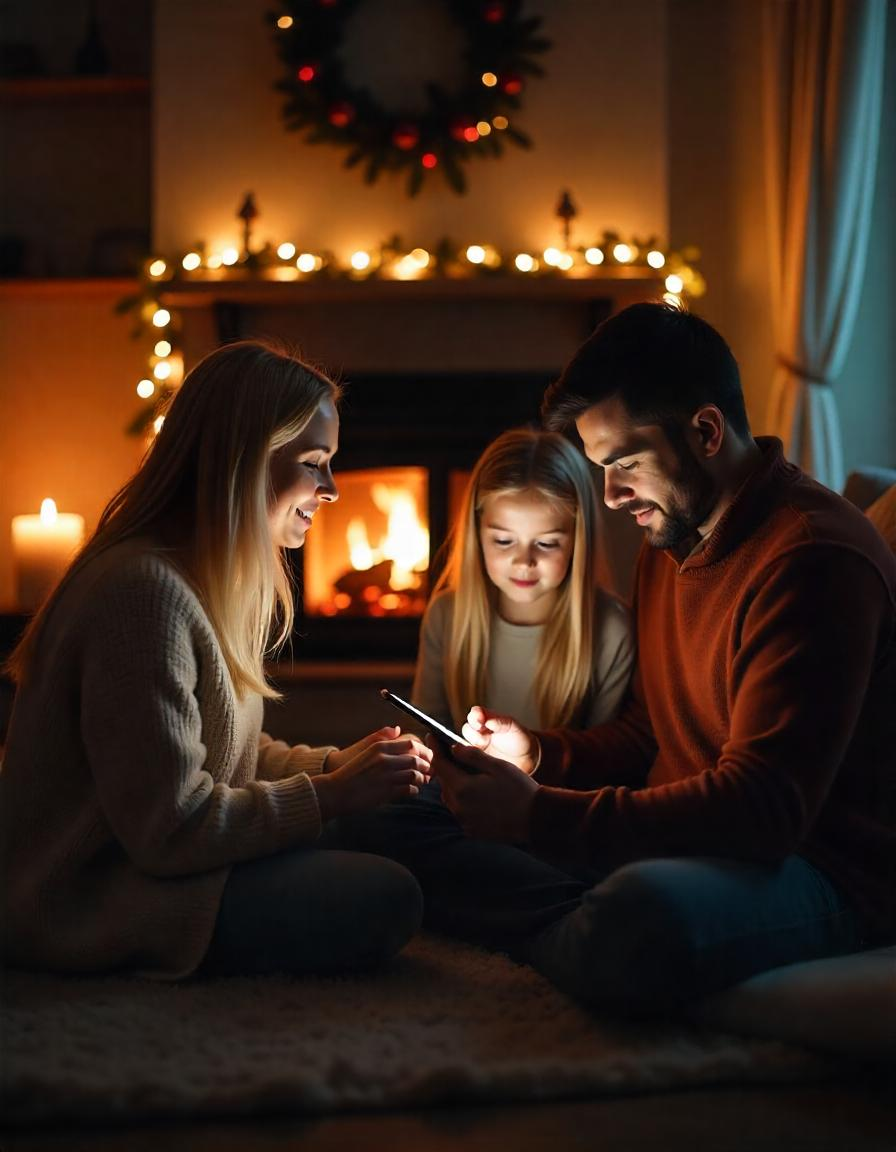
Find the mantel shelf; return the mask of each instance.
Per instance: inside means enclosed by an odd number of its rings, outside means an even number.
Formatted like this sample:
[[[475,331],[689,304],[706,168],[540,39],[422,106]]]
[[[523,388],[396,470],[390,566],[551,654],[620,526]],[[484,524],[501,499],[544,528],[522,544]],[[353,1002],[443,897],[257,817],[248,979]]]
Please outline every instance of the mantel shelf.
[[[72,104],[118,104],[122,102],[148,102],[150,87],[149,77],[136,75],[103,75],[99,76],[26,76],[0,79],[0,104],[7,105]]]
[[[230,303],[247,306],[293,306],[314,302],[384,302],[429,301],[433,302],[475,300],[584,303],[612,298],[619,304],[663,292],[663,276],[656,274],[647,275],[644,269],[620,267],[605,271],[601,268],[586,277],[502,276],[482,276],[412,280],[371,279],[359,280],[322,278],[284,281],[259,277],[209,277],[159,285],[159,297],[164,304],[182,309],[207,307],[213,303]]]

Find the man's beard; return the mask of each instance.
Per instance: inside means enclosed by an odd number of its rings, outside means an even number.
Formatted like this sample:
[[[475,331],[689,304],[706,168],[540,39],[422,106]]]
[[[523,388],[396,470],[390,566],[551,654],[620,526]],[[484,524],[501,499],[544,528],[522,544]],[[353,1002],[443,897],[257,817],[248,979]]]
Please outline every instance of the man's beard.
[[[640,505],[636,501],[629,511],[652,507],[656,510],[655,516],[661,517],[661,523],[655,527],[648,525],[644,529],[648,544],[659,549],[677,550],[687,546],[687,551],[699,542],[698,527],[708,519],[718,499],[717,490],[709,474],[703,469],[678,429],[666,431],[676,455],[678,470],[671,484],[664,509],[651,502]]]

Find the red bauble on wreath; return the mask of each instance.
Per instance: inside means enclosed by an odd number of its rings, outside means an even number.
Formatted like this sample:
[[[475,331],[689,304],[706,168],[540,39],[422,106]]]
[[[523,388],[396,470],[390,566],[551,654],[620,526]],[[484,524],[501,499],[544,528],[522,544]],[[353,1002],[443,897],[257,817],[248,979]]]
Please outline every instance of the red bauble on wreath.
[[[474,156],[499,157],[508,141],[524,148],[532,143],[515,125],[525,78],[544,74],[536,59],[551,46],[540,34],[541,18],[522,15],[522,0],[445,0],[446,6],[465,38],[460,83],[451,93],[435,84],[428,85],[421,107],[409,107],[396,113],[386,109],[367,88],[353,83],[340,52],[347,22],[363,0],[282,0],[281,10],[269,17],[286,75],[275,86],[286,95],[283,115],[287,129],[303,132],[308,143],[328,143],[348,150],[345,166],[363,165],[365,181],[372,183],[384,172],[407,172],[409,195],[417,194],[428,171],[442,172],[454,192],[466,191],[465,164]]]

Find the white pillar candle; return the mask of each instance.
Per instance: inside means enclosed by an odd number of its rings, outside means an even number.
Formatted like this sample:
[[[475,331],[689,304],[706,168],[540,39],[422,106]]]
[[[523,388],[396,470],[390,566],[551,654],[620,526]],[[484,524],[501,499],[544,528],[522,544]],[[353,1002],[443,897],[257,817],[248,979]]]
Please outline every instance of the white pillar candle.
[[[16,515],[12,521],[12,542],[18,607],[27,612],[35,611],[60,578],[83,541],[84,533],[84,518],[74,513],[58,513],[55,502],[50,498],[42,502],[40,515]]]

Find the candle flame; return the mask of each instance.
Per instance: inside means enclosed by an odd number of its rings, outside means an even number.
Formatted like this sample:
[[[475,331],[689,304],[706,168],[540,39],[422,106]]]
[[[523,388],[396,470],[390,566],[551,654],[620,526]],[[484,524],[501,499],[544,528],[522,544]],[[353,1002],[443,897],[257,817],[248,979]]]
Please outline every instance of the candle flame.
[[[50,498],[47,498],[42,501],[40,511],[40,519],[43,524],[50,525],[56,523],[58,515],[57,506],[54,500]]]

